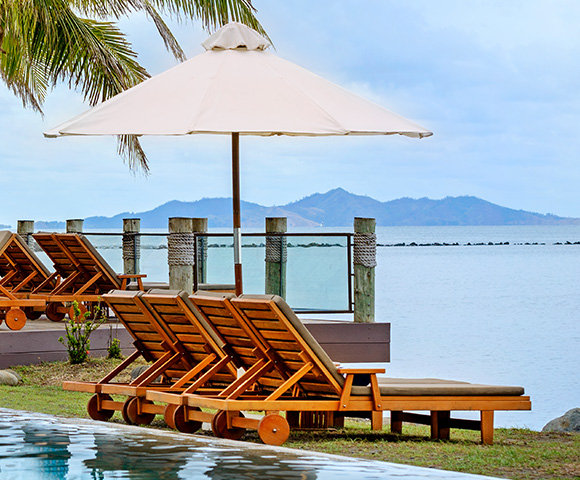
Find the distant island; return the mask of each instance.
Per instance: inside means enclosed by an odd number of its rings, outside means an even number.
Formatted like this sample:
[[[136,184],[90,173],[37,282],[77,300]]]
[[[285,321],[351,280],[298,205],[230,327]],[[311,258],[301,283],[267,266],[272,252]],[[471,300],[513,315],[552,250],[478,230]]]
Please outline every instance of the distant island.
[[[378,226],[466,226],[489,225],[547,225],[580,224],[580,219],[560,217],[550,214],[542,214],[506,208],[472,196],[447,197],[441,200],[404,198],[383,202],[364,196],[352,194],[341,188],[337,188],[324,193],[317,193],[283,206],[266,207],[255,203],[242,201],[242,222],[245,227],[264,228],[264,217],[287,217],[289,227],[311,227],[322,226],[335,227],[352,226],[354,217],[371,217],[376,219]],[[200,200],[188,202],[172,200],[152,210],[141,212],[124,212],[112,217],[93,216],[85,219],[84,227],[89,229],[122,228],[122,218],[141,218],[141,228],[167,228],[168,217],[208,217],[209,228],[232,227],[232,202],[230,198],[204,198]],[[36,221],[36,229],[60,229],[66,227],[63,221]]]

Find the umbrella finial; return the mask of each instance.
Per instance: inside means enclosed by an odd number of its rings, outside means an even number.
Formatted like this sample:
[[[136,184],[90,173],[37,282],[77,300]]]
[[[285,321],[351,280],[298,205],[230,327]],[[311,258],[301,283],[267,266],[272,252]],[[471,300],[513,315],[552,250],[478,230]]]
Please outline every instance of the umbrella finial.
[[[236,49],[259,50],[264,50],[271,46],[270,42],[256,31],[238,22],[230,22],[205,40],[202,45],[206,50],[221,49]]]

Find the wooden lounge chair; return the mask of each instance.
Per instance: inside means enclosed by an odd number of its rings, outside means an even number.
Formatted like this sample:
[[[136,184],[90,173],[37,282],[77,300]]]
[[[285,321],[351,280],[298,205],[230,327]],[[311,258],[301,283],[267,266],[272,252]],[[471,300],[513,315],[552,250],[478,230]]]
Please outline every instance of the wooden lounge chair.
[[[192,384],[201,380],[205,389],[212,388],[218,391],[236,379],[237,373],[229,358],[220,348],[219,341],[208,327],[203,325],[203,319],[187,318],[181,305],[188,303],[186,293],[163,290],[153,291],[146,295],[137,291],[114,291],[103,295],[103,299],[112,309],[134,339],[135,352],[98,382],[63,382],[64,390],[82,391],[95,394],[88,403],[88,412],[92,419],[108,420],[115,411],[121,411],[126,422],[132,424],[149,424],[157,414],[163,415],[174,429],[173,416],[176,408],[171,408],[166,412],[165,405],[156,405],[145,399],[146,390],[154,389],[180,393]],[[115,378],[141,356],[152,364],[130,383],[115,382]],[[123,402],[113,401],[111,395],[122,395],[129,398]],[[202,377],[210,369],[212,382],[205,382]],[[193,422],[181,428],[194,428]]]
[[[46,316],[53,321],[61,321],[69,310],[65,303],[78,301],[82,314],[87,310],[85,304],[99,302],[103,294],[111,290],[126,290],[131,279],[136,280],[139,290],[144,290],[143,279],[147,275],[123,275],[115,273],[86,237],[82,234],[64,233],[47,233],[41,232],[33,235],[35,240],[48,256],[53,263],[55,271],[51,276],[59,281],[54,289],[48,293],[35,291],[30,297],[43,298],[47,301]]]
[[[0,231],[0,320],[5,319],[8,327],[14,330],[22,328],[28,319],[37,319],[45,309],[45,302],[41,300],[32,300],[27,297],[34,291],[41,291],[48,292],[54,287],[54,283],[48,280],[51,274],[20,236],[9,231]]]
[[[382,368],[340,368],[333,363],[282,298],[275,296],[242,296],[222,301],[224,308],[233,309],[232,315],[263,357],[261,364],[238,379],[235,386],[224,390],[217,395],[185,394],[179,398],[180,404],[186,406],[184,419],[200,420],[200,415],[195,409],[203,408],[219,410],[213,419],[212,428],[216,435],[227,438],[240,438],[247,428],[256,429],[264,443],[281,445],[289,435],[289,423],[279,412],[292,416],[292,412],[331,412],[337,416],[370,416],[372,429],[382,429],[383,411],[393,411],[393,430],[399,432],[403,421],[430,423],[433,438],[448,439],[449,428],[466,428],[480,430],[482,443],[493,443],[493,415],[495,410],[530,410],[531,406],[529,397],[523,396],[524,388],[480,385],[457,382],[435,381],[424,382],[393,380],[389,383],[379,384],[377,374],[384,373]],[[481,411],[481,420],[452,420],[449,413],[456,410]],[[168,393],[149,391],[146,398],[155,401],[176,402],[175,396]],[[261,419],[244,418],[241,412],[250,410],[267,412]],[[275,371],[283,377],[277,382],[273,376],[264,382],[264,373]],[[368,377],[370,386],[358,386],[355,378]],[[408,411],[430,411],[430,415],[426,417]],[[255,389],[255,380],[268,387]]]
[[[218,396],[226,392],[251,390],[256,391],[272,390],[272,385],[278,385],[284,381],[284,376],[273,368],[274,363],[270,361],[258,339],[246,325],[235,318],[237,313],[229,301],[236,296],[227,293],[222,295],[206,291],[200,291],[189,297],[189,302],[181,304],[187,317],[201,317],[205,325],[212,330],[222,344],[222,350],[226,352],[232,363],[242,374],[218,392],[214,392],[212,396]],[[211,423],[213,428],[221,428],[220,417],[216,419],[214,413],[203,411],[196,407],[190,407],[187,403],[187,396],[193,393],[209,396],[201,388],[202,382],[192,384],[182,392],[168,391],[147,392],[147,399],[160,401],[168,404],[168,412],[174,412],[174,420],[166,422],[183,432],[191,432],[201,427],[202,423]],[[208,371],[203,381],[210,381],[212,372]],[[229,438],[240,438],[233,434]],[[154,393],[159,395],[150,397]]]

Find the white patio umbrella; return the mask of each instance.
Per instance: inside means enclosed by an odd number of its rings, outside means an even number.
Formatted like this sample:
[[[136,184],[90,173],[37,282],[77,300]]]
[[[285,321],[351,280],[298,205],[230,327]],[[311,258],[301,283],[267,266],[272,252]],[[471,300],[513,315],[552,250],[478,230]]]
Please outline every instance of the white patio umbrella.
[[[230,23],[213,34],[202,44],[206,51],[110,99],[80,115],[46,132],[47,137],[74,135],[161,135],[224,134],[232,135],[232,153],[234,252],[236,293],[242,294],[240,198],[239,185],[239,135],[269,136],[274,135],[303,136],[358,135],[388,135],[397,134],[418,138],[429,136],[433,133],[408,120],[362,98],[294,64],[266,51],[270,45],[269,41],[255,31],[239,23]]]

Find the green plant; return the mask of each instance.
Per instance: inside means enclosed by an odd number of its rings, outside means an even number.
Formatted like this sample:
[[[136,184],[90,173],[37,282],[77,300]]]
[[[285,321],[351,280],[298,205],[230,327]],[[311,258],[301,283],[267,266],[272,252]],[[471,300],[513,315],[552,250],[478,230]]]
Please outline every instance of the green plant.
[[[112,338],[109,343],[108,349],[108,353],[107,358],[110,359],[119,359],[123,358],[123,357],[120,344],[120,340],[117,338]]]
[[[67,348],[70,364],[80,364],[86,361],[89,354],[91,333],[104,323],[106,320],[105,312],[97,305],[92,312],[82,313],[77,301],[73,301],[72,305],[74,314],[67,322],[65,326],[66,330],[66,337],[59,337],[59,342],[63,343]]]

